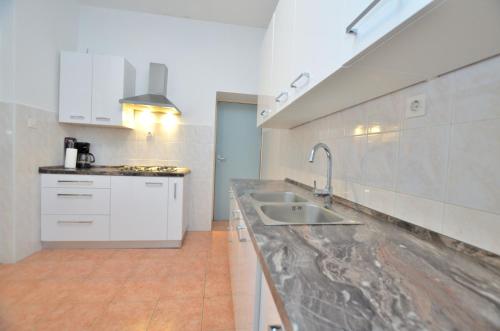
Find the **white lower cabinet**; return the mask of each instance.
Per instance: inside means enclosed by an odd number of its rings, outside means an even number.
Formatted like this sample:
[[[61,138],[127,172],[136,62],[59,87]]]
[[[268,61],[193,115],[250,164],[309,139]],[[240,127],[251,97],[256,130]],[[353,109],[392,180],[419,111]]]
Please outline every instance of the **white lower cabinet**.
[[[42,174],[41,203],[41,237],[43,242],[80,241],[118,241],[123,242],[134,241],[138,242],[157,241],[175,241],[178,245],[182,240],[187,227],[186,218],[187,196],[188,192],[185,185],[186,177],[104,176],[68,175],[56,175]]]
[[[235,325],[235,329],[239,331],[269,331],[271,326],[281,327],[281,329],[276,328],[275,331],[284,330],[275,305],[267,284],[263,277],[257,255],[250,238],[241,213],[232,192],[230,193],[229,250],[230,271],[233,301],[233,305]]]

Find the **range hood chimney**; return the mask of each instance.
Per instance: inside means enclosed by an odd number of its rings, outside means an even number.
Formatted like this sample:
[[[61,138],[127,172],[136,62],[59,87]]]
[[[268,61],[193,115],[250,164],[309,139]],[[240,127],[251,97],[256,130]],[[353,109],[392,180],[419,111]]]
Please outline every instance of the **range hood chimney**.
[[[150,63],[149,76],[149,83],[148,94],[125,98],[119,100],[123,109],[130,109],[142,111],[149,111],[159,113],[169,113],[177,115],[181,115],[181,111],[166,97],[168,76],[168,69],[165,64],[154,63]]]

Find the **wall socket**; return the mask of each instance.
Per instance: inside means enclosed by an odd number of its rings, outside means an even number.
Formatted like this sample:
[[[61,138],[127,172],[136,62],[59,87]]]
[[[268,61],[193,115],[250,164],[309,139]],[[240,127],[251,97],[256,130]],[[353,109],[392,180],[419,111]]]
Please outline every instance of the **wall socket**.
[[[409,118],[423,116],[426,114],[426,95],[424,94],[419,94],[421,95],[416,95],[408,98],[407,100],[406,111],[406,118]]]

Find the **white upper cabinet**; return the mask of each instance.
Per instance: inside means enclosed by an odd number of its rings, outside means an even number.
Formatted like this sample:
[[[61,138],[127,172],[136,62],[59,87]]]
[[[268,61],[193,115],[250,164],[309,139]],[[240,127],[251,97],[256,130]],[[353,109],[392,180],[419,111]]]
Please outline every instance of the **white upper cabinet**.
[[[122,108],[119,99],[133,95],[135,91],[135,71],[129,62],[122,57],[103,55],[93,55],[93,78],[92,101],[92,124],[116,126],[126,126],[126,122],[123,118]]]
[[[274,16],[274,35],[273,42],[272,65],[272,90],[276,105],[276,109],[278,112],[289,103],[290,88],[289,87],[292,75],[291,71],[292,63],[292,59],[291,55],[293,51],[293,28],[295,8],[295,0],[281,0],[278,4]]]
[[[341,30],[341,22],[343,3],[344,0],[295,0],[295,11],[294,24],[292,61],[291,72],[292,70],[291,80],[288,84],[291,91],[290,102],[301,96],[306,91],[321,81],[338,68],[341,64],[341,56],[340,47],[343,36],[337,32]]]
[[[271,128],[291,128],[426,80],[449,72],[500,53],[500,15],[500,0],[471,1],[467,0],[300,0],[280,0],[275,12],[272,55],[267,54],[272,60],[261,60],[262,64],[272,63],[272,76],[271,83],[275,96],[281,96],[274,112],[258,121],[260,126]],[[474,21],[473,16],[482,18]]]
[[[118,127],[133,127],[133,122],[128,114],[123,112],[118,99],[135,95],[135,70],[129,62],[122,57],[105,55],[96,55],[72,52],[62,52],[60,66],[60,90],[59,121],[66,123],[102,125]]]
[[[61,52],[60,63],[60,81],[59,104],[59,121],[69,123],[90,123],[91,119],[92,97],[92,57],[87,54],[67,52]]]
[[[266,31],[262,44],[260,56],[260,62],[258,94],[258,99],[257,124],[260,125],[264,119],[268,118],[273,113],[276,108],[273,94],[274,92],[272,82],[273,77],[272,72],[273,49],[274,27],[274,15]]]

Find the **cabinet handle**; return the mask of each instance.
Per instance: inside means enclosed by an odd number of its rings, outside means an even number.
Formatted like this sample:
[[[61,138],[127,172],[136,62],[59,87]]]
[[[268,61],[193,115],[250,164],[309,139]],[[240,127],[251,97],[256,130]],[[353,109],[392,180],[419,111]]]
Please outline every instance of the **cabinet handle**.
[[[60,197],[87,197],[89,198],[93,196],[92,194],[70,194],[58,193],[57,196]]]
[[[112,119],[108,117],[97,117],[94,119],[101,121],[109,121]]]
[[[270,111],[265,109],[266,110],[262,110],[260,113],[260,116],[263,117],[267,115]]]
[[[73,119],[83,119],[81,120],[85,119],[85,116],[81,115],[70,115],[70,118]]]
[[[296,84],[303,78],[307,78],[308,81],[310,78],[310,74],[307,72],[302,72],[295,80],[294,79],[290,85],[291,88],[297,88],[300,86]]]
[[[241,231],[246,229],[246,227],[241,225],[238,225],[236,229],[237,229],[237,233],[239,242],[246,242],[247,240],[246,238],[242,237]]]
[[[94,182],[92,181],[76,180],[59,180],[56,182],[61,183],[80,183],[91,184]]]
[[[174,183],[174,200],[178,199],[177,198],[177,183]]]
[[[269,325],[268,328],[269,331],[280,331],[282,330],[282,326],[278,325]]]
[[[233,219],[239,220],[240,215],[239,217],[240,214],[241,216],[241,212],[237,210],[233,210],[232,212],[233,216]]]
[[[163,186],[163,183],[159,182],[145,182],[145,185],[148,186]]]
[[[64,220],[60,220],[56,223],[61,224],[91,224],[95,222],[91,220],[87,221],[76,221]]]
[[[282,102],[286,101],[288,98],[288,92],[284,91],[286,92],[282,92],[275,98],[275,102],[281,103]]]
[[[373,0],[346,28],[346,33],[353,34],[357,34],[357,30],[355,29],[354,28],[356,24],[368,14],[381,0]]]

